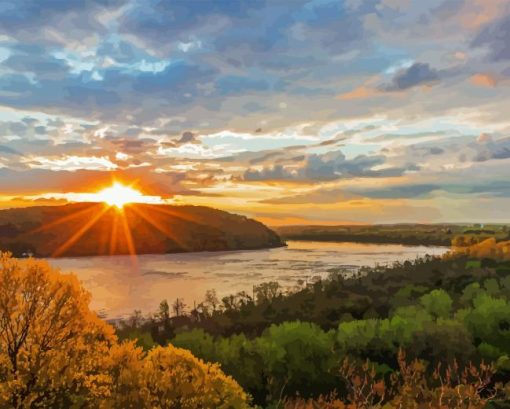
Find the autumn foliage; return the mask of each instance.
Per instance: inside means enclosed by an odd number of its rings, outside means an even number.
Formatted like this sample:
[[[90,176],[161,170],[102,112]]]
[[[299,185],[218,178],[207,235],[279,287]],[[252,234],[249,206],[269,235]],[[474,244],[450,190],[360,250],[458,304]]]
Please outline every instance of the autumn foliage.
[[[398,369],[385,379],[377,374],[373,363],[368,360],[361,364],[346,358],[340,369],[340,378],[344,383],[346,391],[346,399],[338,400],[334,394],[316,399],[288,399],[284,402],[283,409],[420,409],[424,408],[445,409],[484,409],[494,399],[505,395],[503,385],[492,381],[494,373],[494,366],[483,363],[478,365],[470,364],[461,367],[457,362],[444,366],[440,364],[433,368],[432,373],[428,373],[427,363],[417,359],[407,361],[404,351],[400,351],[397,357]]]
[[[487,258],[497,260],[503,260],[507,261],[510,260],[510,241],[503,241],[497,242],[495,238],[490,238],[481,242],[467,246],[462,243],[453,242],[453,249],[451,254],[454,256],[463,255],[476,259],[480,259]]]
[[[131,343],[118,343],[112,327],[99,319],[88,307],[89,297],[74,276],[61,274],[42,261],[15,259],[3,252],[0,256],[0,407],[25,408],[31,407],[142,408],[248,408],[247,396],[232,378],[225,376],[216,364],[207,364],[193,356],[190,352],[170,346],[156,348],[146,353]]]

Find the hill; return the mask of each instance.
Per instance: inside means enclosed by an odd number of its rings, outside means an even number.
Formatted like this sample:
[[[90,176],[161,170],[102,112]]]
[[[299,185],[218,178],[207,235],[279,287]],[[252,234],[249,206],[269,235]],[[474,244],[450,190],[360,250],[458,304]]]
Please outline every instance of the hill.
[[[42,206],[0,210],[0,249],[10,251],[16,256],[31,254],[41,257],[108,255],[119,254],[157,254],[177,252],[234,250],[269,248],[285,245],[278,235],[261,223],[246,217],[202,206],[186,206],[133,204],[126,206],[122,210],[99,203],[78,203],[59,206]]]

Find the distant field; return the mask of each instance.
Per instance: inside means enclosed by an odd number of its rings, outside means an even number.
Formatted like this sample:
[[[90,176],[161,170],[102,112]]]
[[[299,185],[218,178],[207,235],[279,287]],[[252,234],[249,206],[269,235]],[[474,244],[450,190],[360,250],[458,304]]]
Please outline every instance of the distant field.
[[[509,239],[510,226],[501,224],[484,225],[480,224],[396,224],[394,225],[362,225],[317,226],[311,225],[285,226],[272,227],[284,240],[346,241],[369,243],[394,243],[414,245],[440,245],[449,246],[453,243],[459,246],[474,244],[494,236],[498,241]]]

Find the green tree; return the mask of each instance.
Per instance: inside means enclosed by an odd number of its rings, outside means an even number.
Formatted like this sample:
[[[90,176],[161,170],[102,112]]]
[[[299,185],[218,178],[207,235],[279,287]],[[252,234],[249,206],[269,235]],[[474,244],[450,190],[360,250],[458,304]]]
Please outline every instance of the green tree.
[[[447,292],[441,289],[436,289],[425,295],[420,298],[420,303],[426,310],[430,314],[437,319],[438,318],[448,318],[451,313],[452,303],[453,303],[452,299]]]

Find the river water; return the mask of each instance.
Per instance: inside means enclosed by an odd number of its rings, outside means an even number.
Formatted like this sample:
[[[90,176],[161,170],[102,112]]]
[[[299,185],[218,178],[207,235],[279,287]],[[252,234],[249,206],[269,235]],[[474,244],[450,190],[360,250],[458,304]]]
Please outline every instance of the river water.
[[[398,261],[411,260],[426,255],[441,255],[449,249],[442,247],[408,246],[389,244],[338,243],[305,241],[289,241],[287,247],[262,250],[152,255],[140,255],[135,258],[128,256],[110,256],[49,259],[50,263],[64,272],[74,272],[92,295],[91,308],[109,319],[126,317],[136,310],[141,310],[145,314],[155,312],[163,298],[172,303],[177,297],[183,298],[188,307],[203,300],[206,290],[215,289],[219,298],[240,291],[246,291],[251,294],[254,285],[269,281],[278,281],[283,287],[292,287],[313,280],[316,276],[325,277],[333,270],[342,269],[352,270],[360,266],[386,265]]]

